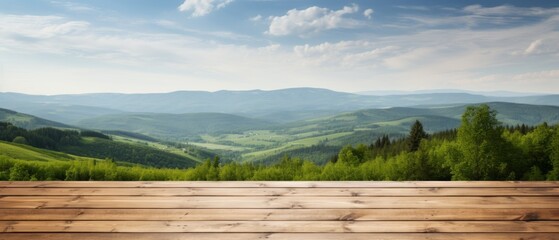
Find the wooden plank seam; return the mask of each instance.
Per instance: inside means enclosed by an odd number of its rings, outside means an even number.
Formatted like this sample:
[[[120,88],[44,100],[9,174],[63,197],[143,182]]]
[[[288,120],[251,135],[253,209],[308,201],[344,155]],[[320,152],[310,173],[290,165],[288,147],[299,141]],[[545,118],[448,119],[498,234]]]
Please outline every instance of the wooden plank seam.
[[[0,240],[37,239],[128,239],[132,240],[245,239],[321,239],[396,239],[413,240],[454,239],[523,240],[530,239],[559,240],[559,182],[314,182],[299,182],[0,182]]]

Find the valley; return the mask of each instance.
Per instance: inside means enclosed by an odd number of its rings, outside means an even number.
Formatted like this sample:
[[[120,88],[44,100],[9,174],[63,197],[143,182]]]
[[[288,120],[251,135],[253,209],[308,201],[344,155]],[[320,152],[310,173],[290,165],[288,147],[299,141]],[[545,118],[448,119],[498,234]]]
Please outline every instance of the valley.
[[[38,96],[18,94],[0,93],[1,107],[21,107],[28,115],[7,110],[0,111],[0,119],[28,129],[47,127],[71,129],[92,129],[110,135],[115,143],[132,145],[166,152],[199,162],[219,154],[223,162],[237,162],[270,163],[276,162],[284,156],[303,157],[322,165],[338,153],[341,148],[347,145],[368,144],[385,135],[392,139],[404,137],[415,120],[422,121],[426,131],[431,133],[459,127],[461,114],[468,105],[494,100],[502,100],[502,102],[488,102],[489,106],[498,112],[497,118],[505,125],[536,125],[545,122],[552,124],[559,122],[559,101],[554,101],[559,95],[511,96],[487,96],[470,93],[423,93],[403,95],[389,95],[375,96],[336,92],[324,89],[301,88],[266,91],[175,92],[163,94],[101,94]],[[40,116],[53,117],[61,122],[45,119]],[[541,103],[545,105],[524,104],[518,102]],[[100,144],[92,140],[91,144]]]

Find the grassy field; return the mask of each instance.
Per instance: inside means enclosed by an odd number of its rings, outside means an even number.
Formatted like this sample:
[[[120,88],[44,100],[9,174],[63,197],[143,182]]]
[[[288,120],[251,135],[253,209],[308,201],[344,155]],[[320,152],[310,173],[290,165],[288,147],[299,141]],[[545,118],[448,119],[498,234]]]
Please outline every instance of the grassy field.
[[[459,120],[438,116],[425,116],[409,117],[404,114],[405,110],[394,115],[391,120],[383,120],[390,117],[375,113],[361,113],[345,114],[327,118],[323,118],[289,124],[281,128],[270,130],[247,131],[235,134],[206,134],[200,136],[201,141],[187,142],[193,145],[205,148],[211,151],[219,151],[236,154],[241,161],[250,162],[264,159],[268,160],[273,156],[279,159],[283,152],[294,152],[294,150],[307,148],[319,145],[342,147],[349,144],[369,144],[382,135],[387,134],[393,137],[407,134],[411,125],[417,119],[425,123],[427,130],[444,130],[458,124]],[[441,126],[441,129],[428,129],[432,125]],[[326,158],[319,161],[324,162]]]
[[[46,150],[36,148],[26,145],[11,143],[0,141],[0,158],[19,160],[34,161],[44,162],[51,161],[59,161],[82,160],[90,160],[94,158],[82,157],[64,153]]]
[[[88,161],[92,160],[101,161],[105,161],[105,159],[101,159],[97,158],[89,157],[78,156],[61,152],[37,148],[28,145],[18,144],[10,142],[0,141],[0,159],[13,160],[18,160],[34,162],[57,162],[80,161]],[[127,162],[121,162],[117,161],[116,163],[120,166],[130,167],[131,166],[143,166],[140,164],[135,164]],[[93,141],[89,138],[85,138],[86,141]]]
[[[6,109],[0,108],[0,121],[5,122],[10,122],[17,126],[26,128],[30,129],[34,129],[44,127],[50,127],[66,128],[70,127],[61,123],[55,122],[37,117],[31,115],[20,113]]]
[[[182,156],[187,157],[198,162],[201,162],[205,160],[201,158],[201,157],[194,154],[190,154],[185,148],[183,151],[183,149],[168,145],[162,144],[163,143],[149,141],[127,137],[115,135],[111,135],[112,139],[116,141],[139,145],[149,146],[154,148],[160,150],[175,154]]]
[[[242,161],[256,161],[286,151],[313,146],[353,134],[353,131],[333,133],[327,132],[312,131],[293,135],[287,133],[283,133],[266,130],[260,131],[248,131],[243,134],[204,135],[201,137],[205,142],[188,142],[190,144],[216,151],[229,151],[241,154]]]
[[[190,144],[201,147],[211,150],[217,150],[236,151],[244,151],[251,148],[249,148],[241,147],[225,145],[213,143],[203,143],[193,142],[189,142],[189,144]]]
[[[257,162],[264,159],[268,161],[272,158],[280,158],[283,152],[297,153],[298,150],[320,145],[339,147],[349,144],[371,143],[375,139],[385,134],[406,134],[411,124],[417,119],[425,123],[427,127],[435,124],[439,125],[443,122],[448,122],[448,118],[436,116],[425,116],[409,117],[404,114],[403,112],[392,113],[392,117],[383,116],[379,113],[357,112],[299,122],[287,124],[280,128],[265,130],[250,130],[232,133],[209,133],[201,134],[189,140],[184,140],[182,144],[216,153],[227,161]],[[198,162],[205,160],[207,156],[202,157],[194,151],[190,151],[184,147],[178,147],[163,143],[138,139],[127,136],[112,135],[114,140],[127,143],[152,147],[167,152],[190,158]],[[330,157],[323,153],[319,162],[323,162]],[[390,120],[383,120],[387,118],[394,118]]]

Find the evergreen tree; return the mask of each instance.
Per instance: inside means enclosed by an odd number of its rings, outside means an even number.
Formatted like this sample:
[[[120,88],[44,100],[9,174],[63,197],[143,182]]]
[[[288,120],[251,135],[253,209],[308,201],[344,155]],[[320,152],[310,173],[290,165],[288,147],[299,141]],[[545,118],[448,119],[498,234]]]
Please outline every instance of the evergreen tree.
[[[423,126],[419,120],[416,120],[414,124],[412,125],[408,139],[408,149],[410,152],[414,152],[418,150],[422,139],[424,139],[428,136],[426,132],[424,131]]]

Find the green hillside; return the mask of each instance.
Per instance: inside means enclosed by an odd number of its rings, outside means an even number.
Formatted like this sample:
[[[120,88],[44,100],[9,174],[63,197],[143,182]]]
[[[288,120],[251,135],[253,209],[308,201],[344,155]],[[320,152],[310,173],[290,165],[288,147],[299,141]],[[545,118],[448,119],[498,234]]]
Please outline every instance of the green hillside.
[[[166,167],[178,167],[182,168],[191,166],[208,158],[213,158],[216,154],[192,145],[176,146],[179,143],[166,142],[162,142],[158,139],[143,134],[118,130],[114,130],[100,131],[112,137],[114,141],[106,139],[96,138],[82,139],[79,144],[72,145],[72,147],[56,148],[56,143],[59,139],[52,141],[43,138],[33,133],[40,132],[45,133],[44,128],[57,128],[52,130],[58,133],[72,133],[69,135],[78,135],[82,133],[96,133],[91,131],[80,129],[60,123],[6,109],[0,109],[0,122],[12,124],[25,129],[13,130],[19,134],[12,132],[9,137],[4,135],[6,129],[0,127],[0,134],[2,139],[8,141],[13,141],[14,138],[20,135],[24,136],[29,144],[38,147],[64,151],[78,155],[102,158],[111,158],[120,161],[125,161],[135,163],[141,163],[149,166]]]
[[[421,121],[428,132],[436,132],[458,127],[460,123],[460,118],[466,107],[465,105],[454,106],[423,108],[406,108],[368,109],[326,117],[275,126],[268,130],[254,131],[247,131],[242,134],[217,134],[201,135],[202,141],[192,143],[216,151],[220,151],[224,157],[228,153],[243,161],[259,161],[272,162],[281,158],[286,153],[296,157],[306,157],[313,146],[322,145],[328,147],[332,146],[340,148],[349,144],[370,143],[379,137],[385,134],[395,138],[405,135],[415,120]],[[559,107],[496,102],[487,104],[498,112],[497,118],[506,125],[514,125],[518,124],[535,125],[545,122],[552,124],[559,123]],[[317,150],[322,157],[315,162],[324,162],[333,151],[325,148],[324,151]],[[229,151],[222,151],[230,146]]]
[[[5,159],[11,159],[33,161],[40,161],[44,162],[49,161],[57,161],[80,160],[89,159],[73,155],[49,150],[41,149],[26,145],[0,141],[0,158]]]
[[[509,103],[500,102],[496,103],[489,103],[488,105],[493,109],[497,110],[498,112],[497,118],[505,124],[512,125],[521,124],[532,125],[536,125],[541,123],[546,122],[550,124],[555,124],[559,122],[559,107],[555,106],[539,105],[515,104]]]
[[[108,136],[98,132],[83,130],[79,131],[73,130],[64,130],[53,128],[41,128],[33,130],[28,130],[15,126],[10,123],[0,122],[0,140],[5,141],[9,141],[44,149],[54,150],[75,155],[105,159],[157,167],[163,167],[184,168],[194,166],[200,159],[193,158],[186,154],[179,154],[166,150],[159,149],[146,143],[142,144],[127,142],[113,140]]]
[[[177,168],[184,168],[191,167],[197,164],[199,160],[191,158],[181,154],[177,154],[154,148],[148,145],[133,144],[129,143],[97,138],[87,137],[82,139],[78,145],[71,145],[63,146],[59,148],[60,151],[81,156],[84,156],[98,158],[109,158],[118,161],[136,164],[141,164],[147,166]]]
[[[340,130],[351,128],[374,129],[388,133],[405,132],[413,122],[417,119],[423,122],[427,130],[433,132],[457,127],[462,113],[466,108],[466,104],[461,106],[420,108],[403,108],[373,109],[364,110],[328,117],[299,122],[288,125],[288,133],[296,133],[313,130],[315,131]],[[518,124],[535,125],[545,122],[552,124],[559,122],[559,107],[554,106],[533,105],[510,103],[495,102],[486,104],[498,112],[497,118],[506,125],[514,125]]]
[[[118,130],[101,130],[102,133],[113,136],[119,136],[125,138],[135,139],[145,141],[154,142],[158,142],[159,140],[155,138],[143,134],[137,133],[124,131]]]
[[[188,138],[198,134],[231,133],[235,133],[250,130],[265,128],[272,126],[270,122],[238,116],[230,114],[212,113],[165,114],[151,113],[144,113],[142,114],[124,114],[103,116],[80,121],[78,125],[90,128],[108,130],[119,130],[139,133],[166,139]]]
[[[123,181],[140,180],[186,180],[185,174],[187,171],[183,169],[160,169],[138,165],[131,166],[131,164],[111,161],[109,160],[77,156],[50,150],[41,149],[25,145],[2,141],[0,141],[0,180],[110,180],[119,180]]]
[[[30,115],[21,113],[14,111],[6,109],[0,108],[0,122],[10,122],[16,126],[28,129],[35,129],[45,127],[71,128],[68,125],[48,120]]]

